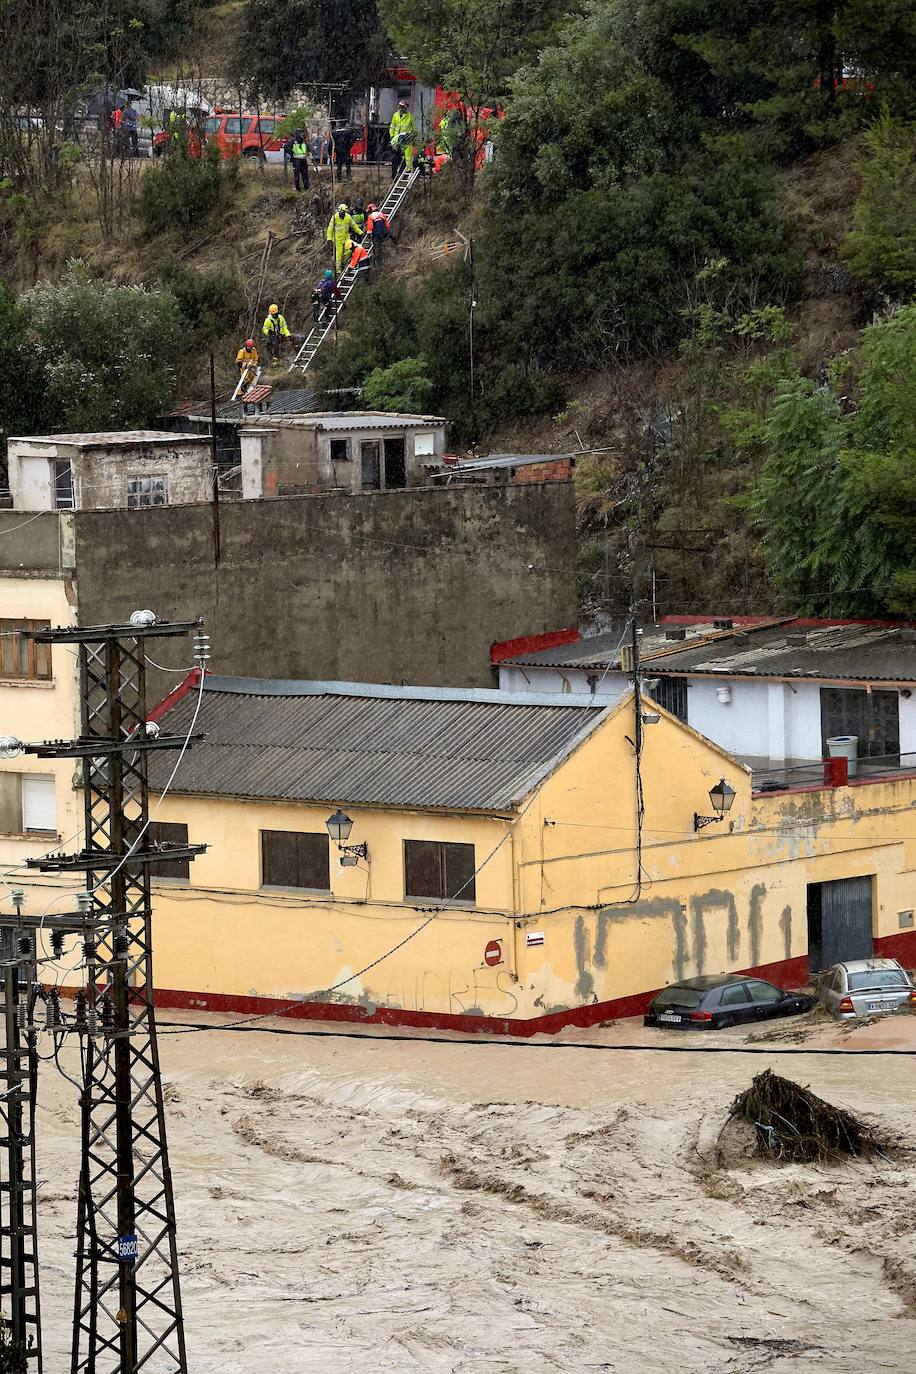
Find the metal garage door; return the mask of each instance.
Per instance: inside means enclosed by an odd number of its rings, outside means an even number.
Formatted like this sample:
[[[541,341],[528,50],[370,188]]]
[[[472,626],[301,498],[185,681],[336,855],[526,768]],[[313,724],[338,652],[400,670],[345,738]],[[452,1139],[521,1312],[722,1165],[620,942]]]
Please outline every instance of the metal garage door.
[[[866,876],[838,880],[808,886],[809,971],[816,972],[841,961],[872,957],[873,951],[872,877]]]

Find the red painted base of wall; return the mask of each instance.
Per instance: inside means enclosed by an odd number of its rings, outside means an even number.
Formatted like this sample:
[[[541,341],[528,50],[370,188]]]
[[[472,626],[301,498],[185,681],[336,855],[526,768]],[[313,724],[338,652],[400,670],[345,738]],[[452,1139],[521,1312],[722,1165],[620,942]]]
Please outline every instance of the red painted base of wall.
[[[525,1038],[540,1034],[553,1034],[566,1027],[586,1028],[605,1021],[642,1015],[658,989],[523,1020],[378,1007],[371,1012],[360,1006],[315,1001],[288,1003],[278,999],[157,989],[153,997],[158,1007],[227,1013],[242,1016],[276,1015],[291,1020],[306,1019],[455,1031],[468,1034],[483,1033]],[[798,957],[739,971],[764,978],[786,989],[804,986],[808,978],[807,956]],[[896,958],[908,969],[916,965],[916,930],[875,940],[876,956]]]

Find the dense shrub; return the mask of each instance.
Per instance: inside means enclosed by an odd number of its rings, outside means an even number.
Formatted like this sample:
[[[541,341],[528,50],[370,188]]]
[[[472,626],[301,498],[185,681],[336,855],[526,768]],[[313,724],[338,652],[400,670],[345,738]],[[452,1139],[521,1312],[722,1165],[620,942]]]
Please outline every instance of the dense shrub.
[[[170,258],[159,268],[158,281],[175,297],[189,334],[188,345],[199,352],[215,346],[228,334],[237,330],[245,312],[246,302],[243,284],[235,267],[202,269],[192,268]]]
[[[60,283],[41,283],[22,297],[34,342],[30,351],[41,371],[43,403],[49,416],[60,421],[67,430],[82,431],[143,427],[174,402],[178,368],[186,341],[181,312],[173,294],[163,288],[116,286],[93,278],[83,264],[74,261]]]
[[[240,173],[237,160],[222,160],[218,148],[206,146],[201,157],[191,156],[186,137],[177,137],[166,154],[147,170],[142,180],[137,201],[137,210],[144,231],[149,234],[173,231],[186,231],[204,225],[216,211],[225,205],[237,188]]]
[[[362,393],[362,402],[367,409],[374,410],[421,414],[427,411],[433,392],[433,384],[428,375],[426,359],[421,358],[406,358],[386,368],[375,368],[366,379]]]

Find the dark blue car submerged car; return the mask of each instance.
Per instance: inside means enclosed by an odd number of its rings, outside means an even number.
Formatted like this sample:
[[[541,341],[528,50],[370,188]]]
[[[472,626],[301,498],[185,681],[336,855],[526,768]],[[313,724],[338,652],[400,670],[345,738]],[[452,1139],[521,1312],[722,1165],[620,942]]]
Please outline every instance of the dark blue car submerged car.
[[[717,1029],[740,1023],[752,1022],[806,1012],[813,1006],[813,999],[803,994],[788,993],[763,980],[747,976],[719,974],[686,979],[665,988],[653,999],[644,1017],[645,1026],[703,1029]]]

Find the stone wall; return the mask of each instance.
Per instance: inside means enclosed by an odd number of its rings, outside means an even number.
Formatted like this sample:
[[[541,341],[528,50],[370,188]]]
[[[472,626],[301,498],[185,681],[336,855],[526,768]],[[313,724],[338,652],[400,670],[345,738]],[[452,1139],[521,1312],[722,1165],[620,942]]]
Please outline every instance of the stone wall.
[[[148,606],[170,620],[204,616],[213,642],[212,670],[225,674],[463,686],[493,686],[488,649],[493,642],[575,623],[575,510],[571,483],[498,488],[417,489],[359,495],[295,496],[223,505],[220,515],[220,562],[214,563],[213,513],[208,504],[143,511],[87,511],[75,513],[79,622],[89,624],[125,620],[136,607]],[[183,640],[163,640],[154,657],[171,667],[191,666],[190,644]],[[174,686],[175,676],[151,674],[151,696]]]

